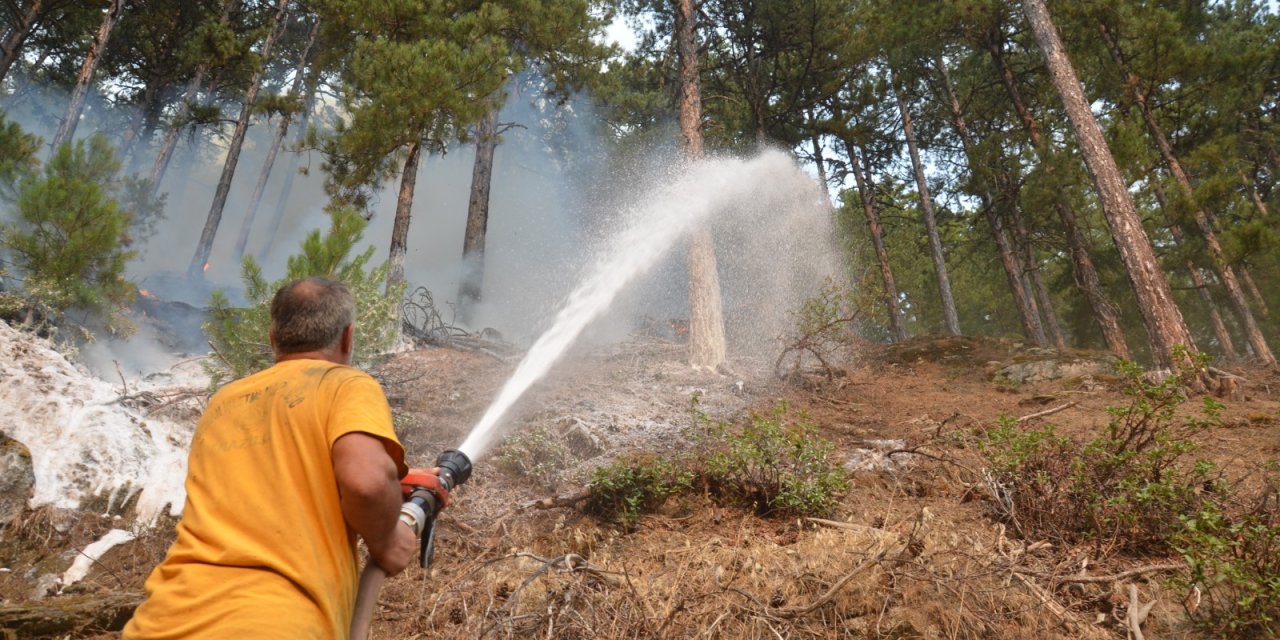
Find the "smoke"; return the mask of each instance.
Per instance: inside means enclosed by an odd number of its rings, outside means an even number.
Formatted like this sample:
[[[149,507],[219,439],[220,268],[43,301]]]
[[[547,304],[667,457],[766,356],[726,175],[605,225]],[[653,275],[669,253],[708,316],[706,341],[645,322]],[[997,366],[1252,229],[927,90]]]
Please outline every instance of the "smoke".
[[[670,143],[617,155],[602,147],[589,99],[575,96],[563,105],[547,105],[544,97],[519,93],[518,87],[539,86],[535,77],[518,78],[498,121],[517,125],[505,131],[495,153],[484,269],[483,299],[473,312],[469,329],[494,328],[511,340],[527,345],[546,327],[564,299],[626,219],[625,210],[642,205],[647,195],[640,185],[675,181],[677,151]],[[799,179],[795,173],[776,177],[779,188],[804,194],[791,202],[739,216],[723,216],[714,228],[730,337],[752,351],[765,351],[790,322],[788,314],[825,276],[837,273],[837,258],[830,249],[831,219],[815,185],[782,184]],[[235,301],[243,285],[233,248],[276,125],[258,118],[250,127],[202,284],[184,278],[209,210],[225,157],[224,140],[207,130],[182,140],[160,188],[166,195],[166,216],[128,269],[128,276],[158,298],[204,308],[213,288],[224,288]],[[422,160],[417,182],[405,264],[408,286],[428,288],[448,321],[462,276],[462,245],[475,148],[465,144]],[[283,150],[276,161],[246,249],[258,260],[268,281],[279,278],[307,232],[327,225],[320,153],[301,152],[304,173],[294,175],[278,234],[269,239],[267,231],[295,151]],[[625,336],[643,319],[687,318],[687,276],[682,251],[677,250],[618,300],[610,313],[591,328],[587,339],[610,340]],[[146,327],[128,341],[105,340],[85,350],[86,359],[102,376],[115,377],[115,364],[131,372],[144,372],[172,365],[174,350],[200,351],[205,339],[187,321],[179,345],[157,343],[158,333]],[[49,137],[67,100],[60,92],[30,90],[9,102],[9,116],[31,132]],[[398,177],[376,193],[363,247],[375,246],[375,262],[386,259],[399,184]],[[79,139],[101,129],[117,141],[134,115],[126,108],[98,102],[90,102],[76,134]],[[129,165],[144,174],[151,166],[162,129],[154,140],[139,142]]]

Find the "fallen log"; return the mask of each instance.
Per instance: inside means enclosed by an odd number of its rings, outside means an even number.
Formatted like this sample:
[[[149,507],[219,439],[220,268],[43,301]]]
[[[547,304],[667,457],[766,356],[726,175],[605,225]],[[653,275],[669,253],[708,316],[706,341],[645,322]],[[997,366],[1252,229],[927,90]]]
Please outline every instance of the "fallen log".
[[[116,593],[104,595],[56,597],[36,602],[0,606],[0,638],[38,638],[65,634],[82,631],[119,631],[132,616],[134,611],[144,599],[144,593]]]

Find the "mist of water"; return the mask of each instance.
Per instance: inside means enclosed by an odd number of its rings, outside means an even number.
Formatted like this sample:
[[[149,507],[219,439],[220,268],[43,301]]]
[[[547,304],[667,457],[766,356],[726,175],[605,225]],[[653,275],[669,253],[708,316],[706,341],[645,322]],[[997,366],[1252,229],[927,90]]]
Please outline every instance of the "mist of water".
[[[812,211],[814,184],[796,165],[793,159],[780,151],[768,151],[752,159],[714,159],[689,164],[678,178],[659,189],[629,216],[631,223],[611,241],[580,285],[569,294],[550,328],[536,340],[502,390],[459,448],[474,461],[492,444],[504,416],[533,384],[542,378],[592,321],[607,311],[620,292],[638,276],[652,268],[692,230],[721,217],[738,224],[757,221],[762,208],[778,214],[772,225],[785,228],[787,214],[800,200]],[[761,256],[761,258],[782,263],[783,256]]]

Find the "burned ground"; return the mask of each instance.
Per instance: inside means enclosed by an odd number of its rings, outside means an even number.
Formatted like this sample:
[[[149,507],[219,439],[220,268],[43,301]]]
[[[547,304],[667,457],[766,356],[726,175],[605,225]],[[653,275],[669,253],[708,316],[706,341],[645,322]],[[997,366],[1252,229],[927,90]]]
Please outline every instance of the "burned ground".
[[[970,443],[1005,416],[1020,417],[1052,411],[1025,424],[1053,423],[1064,434],[1082,439],[1105,427],[1108,407],[1124,403],[1115,377],[1089,373],[1049,381],[1017,382],[996,373],[1011,363],[1059,359],[1005,340],[938,337],[890,347],[864,345],[832,382],[819,375],[779,384],[764,363],[736,362],[732,376],[690,370],[681,345],[650,338],[602,347],[560,365],[517,406],[503,441],[477,462],[475,474],[440,520],[435,562],[427,571],[414,567],[389,582],[380,599],[373,635],[377,638],[470,638],[477,637],[608,638],[641,637],[1123,638],[1133,585],[1139,603],[1156,602],[1142,628],[1155,637],[1202,637],[1182,620],[1186,594],[1168,582],[1181,558],[1171,553],[1147,556],[1115,553],[1098,544],[1058,545],[1018,537],[994,519],[989,499],[981,489],[981,463]],[[693,395],[701,411],[725,421],[772,409],[780,399],[808,414],[849,472],[851,486],[832,519],[768,518],[692,491],[672,498],[629,530],[582,513],[579,503],[540,509],[537,500],[577,495],[593,469],[629,451],[676,459],[688,446]],[[444,348],[426,348],[397,355],[376,372],[388,391],[413,466],[427,466],[438,452],[458,445],[515,365],[487,355]],[[1280,454],[1280,379],[1274,372],[1232,368],[1244,377],[1239,398],[1228,400],[1220,425],[1203,434],[1201,452],[1245,484]],[[119,522],[110,516],[27,513],[5,529],[0,584],[6,612],[32,605],[32,580],[45,570],[60,571],[86,542]],[[135,593],[169,541],[170,524],[108,553],[71,596],[48,597],[45,606],[61,601]],[[538,454],[556,457],[554,469],[534,472],[531,466]],[[117,637],[83,627],[62,637]],[[541,446],[527,434],[545,434]],[[70,526],[56,517],[80,518]],[[1086,361],[1098,354],[1071,354]]]

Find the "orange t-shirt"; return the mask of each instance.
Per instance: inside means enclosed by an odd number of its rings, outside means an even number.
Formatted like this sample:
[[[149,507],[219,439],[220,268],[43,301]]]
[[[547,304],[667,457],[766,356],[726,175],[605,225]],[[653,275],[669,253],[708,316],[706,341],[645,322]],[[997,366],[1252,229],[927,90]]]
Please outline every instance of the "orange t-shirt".
[[[319,360],[289,360],[227,385],[212,398],[193,435],[186,486],[187,497],[174,544],[146,582],[147,598],[124,630],[124,639],[233,638],[327,639],[347,637],[355,599],[358,572],[354,533],[347,527],[341,508],[331,454],[332,443],[347,433],[362,432],[381,438],[403,476],[403,450],[394,433],[390,409],[378,382],[359,370]]]

